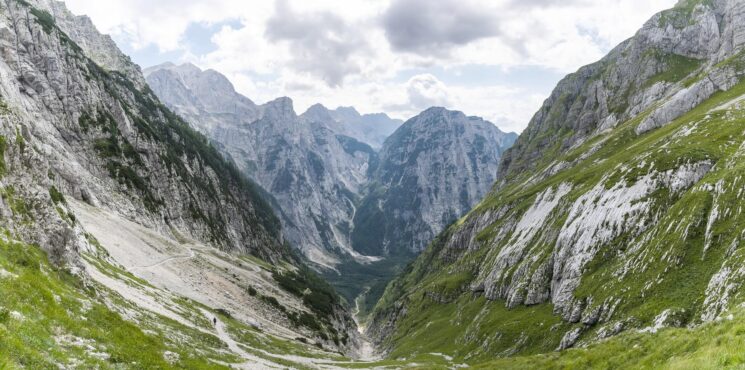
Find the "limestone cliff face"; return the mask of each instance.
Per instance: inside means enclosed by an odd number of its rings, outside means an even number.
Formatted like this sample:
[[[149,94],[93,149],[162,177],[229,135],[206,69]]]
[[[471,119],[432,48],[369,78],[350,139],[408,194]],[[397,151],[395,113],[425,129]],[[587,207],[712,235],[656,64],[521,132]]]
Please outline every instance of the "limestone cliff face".
[[[131,61],[130,57],[122,53],[110,36],[99,33],[93,24],[90,18],[84,15],[76,16],[69,11],[63,1],[53,0],[39,0],[32,2],[36,9],[48,12],[54,19],[55,25],[80,47],[87,57],[91,59],[104,69],[115,71],[125,74],[128,78],[140,88],[145,87],[145,81],[139,67]]]
[[[237,162],[246,164],[245,171],[277,199],[282,213],[287,220],[288,237],[316,263],[331,267],[338,263],[339,255],[365,259],[352,250],[349,235],[359,195],[366,180],[366,175],[370,162],[374,162],[377,155],[370,147],[350,137],[339,134],[334,128],[322,121],[296,115],[291,101],[285,98],[276,100],[265,105],[263,117],[239,132],[229,129],[216,133],[215,138],[226,147]]]
[[[395,132],[400,127],[403,122],[400,120],[392,119],[384,113],[368,114],[361,115],[354,107],[340,107],[335,110],[327,112],[335,122],[340,123],[340,130],[347,135],[369,145],[376,150],[380,149],[387,138]]]
[[[2,96],[2,128],[5,172],[2,181],[7,196],[3,197],[4,223],[62,260],[75,261],[75,251],[85,242],[81,231],[62,205],[53,203],[49,194],[61,193],[116,212],[131,219],[169,234],[176,232],[230,251],[250,253],[272,262],[291,258],[283,244],[278,221],[252,184],[247,181],[210,146],[205,139],[162,105],[146,85],[138,67],[119,51],[109,38],[98,33],[87,18],[73,16],[61,2],[36,0],[32,1],[7,1],[0,4],[0,92]]]
[[[108,37],[99,34],[87,18],[72,16],[61,3],[42,0],[0,2],[0,230],[4,240],[19,240],[42,247],[58,267],[73,270],[93,293],[75,295],[75,299],[104,299],[115,290],[122,300],[105,302],[113,308],[155,314],[182,311],[177,307],[191,298],[210,308],[242,310],[236,317],[261,320],[271,326],[273,332],[293,341],[297,334],[316,339],[328,348],[352,354],[358,345],[357,327],[332,288],[307,270],[285,243],[280,221],[264,198],[265,194],[183,119],[164,106],[147,85],[138,67],[117,49]],[[121,266],[149,283],[131,287],[129,277],[111,271]],[[211,109],[231,109],[214,100],[199,101]],[[218,87],[223,80],[209,74],[202,83]],[[127,320],[145,329],[147,324],[137,315],[127,315]],[[281,105],[266,108],[267,117],[284,113]],[[234,110],[251,108],[248,101]],[[204,256],[220,257],[217,263]],[[141,271],[153,268],[161,271]]]
[[[407,273],[389,286],[371,324],[371,334],[393,349],[406,340],[395,340],[397,330],[417,331],[416,318],[453,308],[457,313],[473,308],[475,297],[486,300],[476,321],[467,324],[453,319],[447,324],[459,328],[453,341],[461,344],[484,340],[472,355],[507,354],[568,347],[605,338],[627,329],[676,325],[692,325],[716,318],[724,310],[743,301],[740,245],[742,240],[741,158],[745,141],[742,128],[744,84],[745,2],[723,1],[682,1],[674,8],[654,16],[634,37],[619,46],[600,62],[584,67],[561,82],[501,163],[499,186],[474,210],[440,236]],[[541,331],[530,318],[537,312],[551,312],[535,320],[551,327]],[[489,330],[501,335],[488,337]]]
[[[252,122],[260,117],[262,113],[262,109],[249,99],[237,93],[226,77],[212,70],[203,71],[192,64],[186,64],[178,66],[169,63],[149,68],[144,71],[149,85],[162,101],[168,105],[205,135],[211,137],[215,131],[224,127],[228,128],[240,126]]]
[[[378,156],[373,149],[353,138],[345,135],[344,124],[335,120],[331,112],[319,104],[301,116],[296,115],[291,99],[281,98],[260,106],[239,94],[225,77],[214,71],[202,71],[192,65],[162,65],[146,71],[148,82],[159,96],[220,147],[222,152],[233,160],[243,172],[260,184],[276,201],[275,208],[281,216],[288,240],[313,261],[323,266],[332,267],[338,263],[340,255],[364,259],[351,248],[349,235],[356,202],[366,181],[369,164]]]
[[[498,165],[503,151],[512,145],[518,135],[504,133],[491,123],[475,117],[468,117],[461,113],[439,108],[431,108],[406,123],[387,139],[380,152],[379,164],[371,170],[371,188],[361,204],[355,218],[354,247],[362,253],[380,253],[381,245],[383,254],[415,254],[423,250],[432,239],[449,224],[464,215],[484,197],[496,180]]]
[[[639,125],[638,133],[662,126],[686,112],[718,91],[730,89],[737,80],[730,68],[719,68],[701,77],[692,73],[707,67],[713,67],[738,53],[745,43],[745,24],[743,17],[745,6],[741,1],[718,0],[710,2],[683,0],[673,9],[658,14],[648,21],[636,35],[615,48],[599,62],[586,66],[562,80],[531,121],[528,127],[518,140],[513,149],[506,153],[500,172],[502,178],[536,168],[535,164],[543,164],[554,155],[576,146],[601,131],[610,129],[650,109],[657,111]],[[656,105],[665,101],[665,107]]]

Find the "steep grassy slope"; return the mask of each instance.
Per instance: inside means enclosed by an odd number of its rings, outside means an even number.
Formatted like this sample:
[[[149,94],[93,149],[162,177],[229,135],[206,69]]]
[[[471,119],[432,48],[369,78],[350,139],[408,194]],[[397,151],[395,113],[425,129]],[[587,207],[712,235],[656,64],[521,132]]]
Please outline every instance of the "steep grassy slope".
[[[506,172],[510,177],[473,211],[443,233],[417,261],[389,287],[376,308],[369,332],[398,359],[412,353],[439,352],[454,356],[456,361],[481,362],[489,358],[542,353],[588,344],[628,331],[651,327],[680,327],[708,322],[743,301],[743,253],[740,247],[743,236],[742,165],[745,152],[745,110],[740,100],[745,93],[741,55],[736,47],[694,63],[682,55],[652,68],[658,72],[632,82],[639,96],[653,97],[641,105],[631,104],[623,110],[628,119],[609,125],[601,123],[616,114],[596,109],[613,101],[615,92],[578,98],[567,106],[551,97],[504,166],[518,166]],[[742,24],[726,21],[742,10],[742,3],[725,1],[716,6],[700,3],[691,14],[708,20],[721,19],[722,39],[742,28]],[[612,52],[617,55],[668,47],[667,41],[649,44],[662,17],[683,11],[678,8],[655,17],[638,36]],[[700,23],[686,25],[689,33],[671,39],[677,49],[698,37]],[[529,167],[517,164],[536,156],[533,151],[548,153]],[[577,84],[579,91],[597,90],[596,81]],[[668,94],[653,93],[660,85],[660,78],[666,79]],[[570,141],[548,142],[543,138],[564,137],[555,132],[565,132]],[[576,118],[582,110],[598,115],[597,120],[586,118]],[[630,61],[607,59],[617,66]],[[554,95],[563,95],[564,81]],[[706,88],[714,80],[718,88]],[[555,119],[543,120],[546,112]]]
[[[725,319],[716,323],[710,323],[694,329],[674,328],[663,329],[654,334],[646,333],[626,333],[612,339],[585,348],[568,350],[564,352],[496,360],[479,364],[473,367],[479,369],[612,369],[628,368],[641,369],[729,369],[742,368],[745,361],[741,348],[745,345],[745,327],[742,323],[744,315],[740,308],[735,313],[727,315]]]
[[[605,142],[602,148],[569,171],[565,171],[531,186],[521,184],[500,190],[498,197],[489,198],[467,218],[478,220],[507,205],[517,205],[496,222],[473,234],[474,240],[457,240],[464,237],[462,230],[473,226],[466,220],[452,227],[411,267],[406,275],[390,285],[379,307],[378,315],[406,311],[389,343],[394,345],[393,357],[414,351],[446,352],[469,358],[484,358],[498,354],[546,352],[559,347],[563,334],[577,328],[588,341],[622,329],[651,325],[664,310],[671,310],[665,325],[683,325],[713,318],[731,302],[742,302],[741,291],[724,283],[717,276],[727,278],[744,257],[738,250],[743,222],[739,195],[745,124],[745,111],[733,107],[709,113],[712,109],[745,93],[745,85],[741,84],[729,92],[722,93],[674,123],[649,135],[637,138],[633,131],[635,120],[621,126],[612,134],[592,140]],[[514,235],[504,235],[504,223],[520,219],[542,194],[567,184],[572,188],[562,201],[571,204],[599,185],[604,192],[642,181],[649,173],[662,174],[688,164],[705,162],[712,169],[695,183],[690,182],[685,190],[657,189],[634,201],[640,203],[649,202],[651,211],[641,219],[630,213],[621,215],[620,224],[611,219],[600,220],[609,227],[596,232],[617,230],[618,236],[604,246],[582,269],[583,276],[573,296],[581,303],[581,317],[561,321],[563,312],[548,303],[538,302],[525,307],[497,295],[494,302],[486,301],[484,282],[492,272],[489,264],[511,246],[504,241],[514,240]],[[543,228],[525,252],[532,256],[521,266],[510,266],[502,271],[509,275],[521,274],[520,269],[528,269],[530,278],[537,278],[544,262],[553,258],[554,245],[545,238],[557,237],[570,216],[571,207],[560,205],[545,215]],[[568,153],[565,160],[587,151],[584,147]],[[646,224],[644,229],[620,233],[627,227]],[[518,286],[517,294],[525,294],[531,287],[527,284]],[[502,248],[489,248],[499,237],[504,244]],[[587,202],[604,202],[599,194]],[[440,341],[424,340],[436,336]],[[598,311],[607,316],[601,321]],[[717,214],[729,215],[718,219]]]
[[[83,254],[91,278],[76,276],[49,263],[45,254],[40,248],[10,239],[9,233],[5,232],[0,243],[0,343],[0,368],[4,369],[81,368],[124,369],[210,369],[245,368],[316,368],[324,362],[345,364],[350,360],[299,334],[297,339],[274,334],[275,330],[257,322],[247,323],[243,318],[248,311],[256,315],[255,306],[240,312],[210,307],[199,302],[158,287],[128,271],[142,272],[118,264],[91,235],[86,236],[92,241]],[[269,276],[267,284],[273,284],[271,272],[287,274],[291,271],[247,259],[234,260],[225,253],[199,259],[203,266],[220,260],[220,269],[226,269],[226,275],[245,276],[247,270],[257,270]],[[282,310],[289,315],[296,314],[297,303],[284,298],[280,290],[269,291],[263,287],[267,282],[256,283],[256,299],[271,301],[276,305],[289,305]],[[322,319],[316,322],[314,318],[307,324],[319,328],[299,331],[308,333],[328,325]],[[214,270],[204,266],[204,273],[215,274]],[[189,270],[188,266],[180,265],[181,270]]]
[[[151,315],[137,326],[103,304],[103,296],[120,303],[122,309],[138,310],[127,305],[102,286],[87,282],[49,264],[45,255],[39,248],[8,239],[6,234],[0,242],[0,293],[3,298],[0,304],[0,367],[9,369],[22,368],[52,368],[60,365],[82,368],[112,368],[118,366],[145,368],[216,368],[217,364],[207,361],[208,357],[227,362],[235,362],[235,357],[221,353],[223,344],[215,337],[184,326],[168,318]],[[176,340],[170,338],[168,333],[177,330],[183,338]],[[199,347],[201,351],[195,352],[194,347]]]

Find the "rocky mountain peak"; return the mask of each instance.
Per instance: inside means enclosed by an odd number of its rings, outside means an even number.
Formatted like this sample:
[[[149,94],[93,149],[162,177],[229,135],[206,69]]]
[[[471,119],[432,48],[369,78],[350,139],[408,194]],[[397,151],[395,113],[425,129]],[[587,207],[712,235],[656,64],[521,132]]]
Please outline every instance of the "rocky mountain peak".
[[[361,117],[366,118],[371,120],[380,121],[396,121],[391,118],[388,114],[384,113],[372,113],[368,114],[365,114]]]
[[[666,104],[656,108],[654,113],[638,126],[637,133],[642,134],[665,125],[718,91],[727,90],[738,80],[735,60],[741,57],[740,52],[745,44],[745,2],[739,0],[691,1],[680,1],[674,8],[656,14],[630,39],[620,44],[600,61],[584,67],[563,79],[533,118],[514,148],[506,154],[500,169],[503,178],[518,174],[539,165],[546,165],[545,161],[583,143],[594,136],[642,113],[661,102]],[[708,69],[707,75],[697,73]]]
[[[337,119],[341,121],[345,121],[350,122],[360,118],[361,114],[357,110],[356,108],[349,106],[351,107],[339,107],[333,112]]]
[[[140,67],[133,62],[130,57],[121,52],[110,36],[99,33],[88,16],[77,16],[68,10],[63,1],[51,0],[27,0],[28,4],[51,15],[54,21],[54,26],[59,28],[63,32],[83,50],[87,56],[103,68],[110,71],[116,71],[125,75],[140,88],[145,86],[145,81],[142,75]]]
[[[517,135],[504,133],[494,125],[478,118],[469,118],[464,113],[439,107],[432,107],[406,122],[385,141],[379,153],[379,164],[371,169],[373,181],[388,189],[386,194],[373,193],[364,200],[357,213],[355,224],[358,228],[353,235],[354,245],[361,253],[369,253],[382,245],[386,254],[393,255],[417,254],[448,224],[460,217],[473,207],[489,190],[496,179],[498,165],[503,151],[513,143]]]
[[[191,73],[198,74],[202,72],[202,69],[190,62],[187,62],[177,66],[172,67],[174,68],[182,73]]]
[[[294,104],[291,98],[287,97],[280,97],[263,105],[264,117],[273,120],[288,122],[292,121],[297,118],[294,108]]]
[[[431,124],[439,123],[444,124],[460,121],[468,121],[468,117],[464,113],[459,111],[449,110],[443,107],[431,107],[426,110],[419,115],[415,121],[411,121],[412,123],[417,122],[421,122],[425,121]]]
[[[321,104],[314,104],[305,111],[301,116],[305,118],[313,121],[322,122],[336,122],[335,118],[331,116],[331,111]]]
[[[262,114],[262,109],[249,99],[237,92],[231,82],[223,75],[213,70],[203,70],[195,65],[189,63],[178,65],[171,63],[167,63],[148,68],[144,72],[147,77],[147,81],[154,92],[170,107],[186,118],[195,125],[200,132],[209,135],[219,126],[223,125],[242,126],[249,124],[260,118]]]

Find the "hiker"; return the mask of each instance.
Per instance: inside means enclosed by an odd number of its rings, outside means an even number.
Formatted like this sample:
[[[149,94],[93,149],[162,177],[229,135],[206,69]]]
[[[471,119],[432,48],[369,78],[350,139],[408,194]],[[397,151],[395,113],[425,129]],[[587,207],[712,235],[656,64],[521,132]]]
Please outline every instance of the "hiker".
[[[217,322],[217,321],[216,317],[213,317],[213,325],[216,326]]]

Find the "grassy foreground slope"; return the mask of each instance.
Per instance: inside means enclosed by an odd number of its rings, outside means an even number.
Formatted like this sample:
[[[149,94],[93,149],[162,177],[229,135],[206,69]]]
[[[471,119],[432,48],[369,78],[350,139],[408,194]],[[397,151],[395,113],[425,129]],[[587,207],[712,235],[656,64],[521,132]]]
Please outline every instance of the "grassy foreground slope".
[[[7,369],[25,368],[38,369],[66,366],[77,368],[107,368],[120,366],[135,368],[219,368],[216,363],[207,361],[208,357],[228,363],[235,362],[236,358],[219,352],[224,345],[216,337],[194,330],[162,317],[150,316],[149,325],[139,327],[105,305],[103,297],[110,293],[100,286],[86,282],[49,264],[45,255],[39,248],[13,241],[4,236],[0,244],[0,332],[0,368]],[[165,335],[174,329],[182,334],[178,339]],[[118,301],[125,309],[126,303],[110,295],[111,301]]]
[[[38,248],[13,241],[5,236],[0,245],[0,369],[43,368],[56,368],[61,365],[73,368],[156,368],[218,369],[241,364],[245,361],[229,353],[227,346],[216,336],[184,325],[173,320],[138,309],[100,285],[84,281],[52,266]],[[228,330],[244,350],[279,367],[308,368],[409,368],[444,369],[466,363],[478,368],[522,369],[527,368],[604,368],[611,369],[623,367],[644,368],[734,368],[745,363],[745,312],[738,308],[721,320],[693,329],[675,328],[663,329],[656,333],[627,333],[583,349],[574,349],[562,352],[509,358],[492,361],[457,361],[436,353],[411,354],[402,359],[371,362],[357,362],[337,356],[315,352],[301,344],[289,342],[267,336],[228,317],[215,313],[228,326]],[[122,314],[111,309],[103,301],[115,304],[124,311],[140,315],[137,324],[123,318]],[[181,301],[185,309],[197,304]],[[204,328],[209,328],[209,323],[203,322]]]
[[[742,349],[745,348],[745,312],[739,307],[734,314],[730,314],[720,321],[703,325],[695,329],[675,328],[662,329],[656,333],[625,333],[606,341],[584,348],[531,356],[507,358],[478,364],[473,368],[494,369],[614,369],[626,368],[643,369],[721,369],[742,368],[745,363],[745,354]]]
[[[309,341],[281,338],[239,320],[226,311],[205,306],[195,301],[154,287],[147,281],[133,275],[107,257],[96,241],[91,242],[98,250],[83,253],[90,272],[105,277],[116,290],[99,283],[100,277],[93,279],[72,274],[49,263],[47,257],[38,247],[15,241],[6,232],[0,241],[0,369],[55,369],[59,368],[86,369],[211,369],[246,368],[282,368],[313,369],[326,362],[349,363],[353,361],[333,352],[321,350]],[[247,259],[242,264],[254,268]]]

